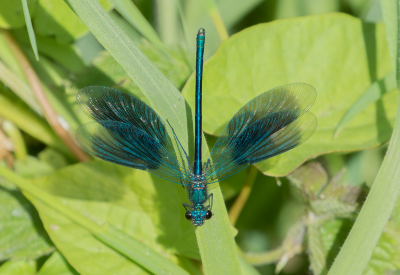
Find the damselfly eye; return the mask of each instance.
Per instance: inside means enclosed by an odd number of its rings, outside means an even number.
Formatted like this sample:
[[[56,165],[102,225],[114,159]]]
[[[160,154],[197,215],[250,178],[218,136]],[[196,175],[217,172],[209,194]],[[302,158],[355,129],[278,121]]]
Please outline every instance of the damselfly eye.
[[[192,215],[190,211],[188,211],[185,213],[185,217],[187,220],[191,220],[192,219]]]
[[[205,215],[205,219],[209,220],[212,216],[212,212],[209,210],[208,209]]]

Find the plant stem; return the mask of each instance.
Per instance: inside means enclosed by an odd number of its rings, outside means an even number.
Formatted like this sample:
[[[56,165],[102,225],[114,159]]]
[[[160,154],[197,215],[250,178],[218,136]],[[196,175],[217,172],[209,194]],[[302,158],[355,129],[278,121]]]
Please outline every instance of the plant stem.
[[[387,223],[400,193],[400,153],[400,110],[398,107],[396,120],[388,150],[381,167],[358,217],[345,242],[341,250],[328,273],[329,275],[350,274],[355,275],[362,274]],[[381,0],[382,7],[391,56],[396,73],[398,88],[400,84],[398,52],[399,46],[399,34],[398,32],[399,20],[398,16],[400,3],[395,0]]]
[[[46,97],[42,86],[40,81],[34,70],[27,59],[22,51],[19,46],[9,32],[2,30],[2,32],[10,46],[16,57],[31,86],[32,89],[35,94],[37,99],[43,110],[44,115],[46,119],[50,125],[56,133],[71,151],[76,158],[80,161],[89,161],[90,159],[79,147],[72,138],[66,130],[62,127],[57,118],[57,114],[53,109]]]
[[[251,253],[243,254],[244,259],[249,263],[256,266],[260,266],[275,263],[279,261],[284,254],[284,250],[283,247],[279,247],[275,249],[270,251],[259,253]]]
[[[27,151],[25,143],[21,132],[17,126],[9,120],[4,120],[2,124],[2,127],[4,131],[9,137],[12,141],[14,149],[15,157],[19,160],[23,161],[27,155]]]
[[[229,211],[229,219],[232,225],[235,225],[239,216],[245,205],[248,199],[255,181],[256,176],[258,171],[255,167],[256,166],[251,165],[249,168],[247,176],[246,181],[239,195],[232,206],[231,207]]]

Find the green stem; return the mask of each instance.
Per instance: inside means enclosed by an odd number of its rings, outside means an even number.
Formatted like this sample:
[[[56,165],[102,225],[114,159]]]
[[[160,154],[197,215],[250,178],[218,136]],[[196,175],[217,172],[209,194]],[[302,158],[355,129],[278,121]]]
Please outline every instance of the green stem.
[[[329,271],[328,275],[350,274],[355,275],[362,274],[382,233],[385,226],[389,219],[400,192],[400,153],[400,109],[398,109],[396,120],[392,136],[386,156],[366,200],[356,221],[340,252]],[[398,88],[400,83],[399,71],[398,48],[398,24],[399,2],[395,0],[381,0],[382,6],[391,56],[396,71]]]
[[[179,40],[178,31],[179,30],[177,17],[178,11],[177,0],[157,0],[156,3],[157,29],[163,42],[168,45],[176,44]]]
[[[23,161],[27,155],[27,151],[25,143],[21,132],[18,127],[17,127],[9,120],[5,120],[2,125],[3,130],[12,141],[13,142],[15,157],[19,160]]]
[[[284,254],[285,251],[284,251],[283,247],[280,247],[273,250],[265,252],[259,253],[248,253],[243,255],[244,259],[249,263],[256,266],[260,266],[275,263],[277,263],[281,258]]]
[[[258,170],[254,167],[256,166],[251,165],[249,168],[247,176],[246,181],[239,195],[232,206],[231,207],[229,211],[229,219],[232,225],[235,225],[239,216],[243,209],[249,197],[253,187]]]

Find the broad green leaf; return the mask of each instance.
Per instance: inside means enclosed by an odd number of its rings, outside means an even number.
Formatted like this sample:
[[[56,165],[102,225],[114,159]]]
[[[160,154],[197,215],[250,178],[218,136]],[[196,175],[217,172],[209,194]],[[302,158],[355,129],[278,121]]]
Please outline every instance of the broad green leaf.
[[[184,217],[184,209],[180,203],[186,202],[185,191],[179,186],[152,176],[147,173],[99,161],[97,162],[75,165],[58,171],[49,176],[36,181],[37,186],[59,198],[64,205],[82,214],[91,220],[99,224],[109,224],[148,246],[173,261],[177,263],[174,253],[193,258],[199,258],[193,227]],[[148,274],[140,267],[94,237],[89,231],[74,223],[49,207],[35,199],[35,204],[40,214],[46,229],[56,246],[73,266],[81,273],[110,273]],[[89,255],[92,260],[88,261],[85,255]]]
[[[2,0],[1,4],[0,15],[0,27],[5,29],[16,28],[21,27],[25,25],[24,13],[21,1],[17,0]],[[36,5],[36,1],[32,0],[27,0],[27,4],[32,14],[34,13]]]
[[[27,261],[21,260],[19,261],[8,261],[3,264],[0,268],[0,273],[3,275],[17,275],[15,274],[22,275],[35,275],[36,271],[36,265],[37,265],[35,261]]]
[[[289,83],[302,82],[310,84],[317,89],[317,99],[310,111],[315,114],[318,120],[317,130],[307,142],[288,152],[255,165],[264,173],[273,176],[281,176],[287,174],[308,159],[328,152],[360,150],[380,145],[389,139],[397,106],[397,93],[393,92],[386,93],[377,103],[367,108],[348,125],[337,139],[333,139],[333,133],[342,116],[360,96],[376,79],[370,79],[369,64],[378,80],[392,70],[383,25],[364,24],[359,20],[350,16],[341,14],[326,14],[324,15],[282,20],[254,26],[234,35],[223,43],[215,55],[205,63],[203,83],[203,128],[207,133],[218,135],[239,108],[256,96],[274,87]],[[195,80],[192,74],[182,92],[190,106],[194,106],[194,90]],[[366,58],[370,55],[375,57],[375,62]],[[364,46],[375,43],[375,49]]]
[[[107,248],[111,248],[121,256],[125,256],[124,259],[129,259],[140,265],[153,273],[158,275],[165,274],[187,275],[187,272],[172,262],[164,256],[149,247],[144,243],[107,223],[105,224],[99,224],[91,219],[65,205],[61,200],[37,187],[29,181],[25,180],[6,168],[0,166],[0,174],[6,180],[25,191],[24,195],[30,199],[38,209],[38,205],[48,207],[51,213],[73,222],[74,225],[79,225],[79,228],[86,230],[90,235],[105,244]],[[52,230],[58,230],[57,226],[52,228]]]
[[[284,18],[304,16],[308,15],[339,11],[340,5],[340,0],[322,0],[318,1],[308,0],[282,0],[277,2],[276,6],[276,10],[275,17],[278,18]]]
[[[62,255],[62,254],[57,251],[55,251],[46,261],[41,268],[37,274],[38,275],[79,275],[73,268],[66,260]]]
[[[14,164],[15,172],[22,177],[28,178],[39,177],[44,176],[51,173],[55,171],[55,170],[51,164],[42,161],[35,157],[31,156],[28,155],[24,160],[16,160]]]
[[[68,44],[85,34],[88,30],[82,22],[66,4],[61,0],[39,0],[38,2],[34,19],[35,30],[40,34],[44,36],[55,36],[56,40],[61,44]],[[107,10],[110,10],[112,6],[109,0],[99,0],[100,4]]]
[[[37,62],[39,59],[38,52],[35,35],[32,24],[31,18],[28,7],[27,0],[21,0],[22,4],[25,21],[26,27],[29,35],[30,43],[31,41],[31,46],[35,55]]]
[[[49,253],[53,250],[53,247],[42,224],[38,214],[32,204],[17,190],[8,190],[0,186],[0,214],[1,228],[0,249],[0,260],[13,259],[35,259]],[[0,268],[0,274],[4,274],[1,270]],[[13,273],[16,274],[23,274],[21,273]]]

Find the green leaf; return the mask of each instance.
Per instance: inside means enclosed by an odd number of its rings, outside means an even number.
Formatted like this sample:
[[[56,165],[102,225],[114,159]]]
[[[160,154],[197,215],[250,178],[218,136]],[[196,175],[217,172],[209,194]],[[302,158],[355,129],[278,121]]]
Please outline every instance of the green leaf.
[[[46,147],[43,151],[42,151],[38,154],[38,158],[42,161],[48,164],[55,169],[59,169],[64,167],[67,166],[67,161],[64,155],[57,151],[51,148]]]
[[[150,42],[156,46],[160,49],[165,49],[165,45],[163,43],[160,39],[157,33],[151,25],[142,14],[133,2],[128,0],[111,0],[115,7],[115,8],[123,17],[126,20]]]
[[[2,0],[0,12],[0,27],[5,29],[16,28],[24,26],[25,22],[23,8],[21,1],[11,0]],[[29,8],[33,15],[36,5],[36,1],[32,0],[28,0],[27,4]]]
[[[263,2],[262,0],[249,0],[245,1],[237,0],[234,1],[230,0],[219,0],[217,2],[221,16],[227,28],[230,29],[236,24],[244,17],[255,8]]]
[[[347,151],[360,150],[380,145],[388,140],[391,133],[397,105],[397,93],[393,92],[386,93],[377,103],[367,108],[348,125],[337,139],[333,139],[333,133],[341,118],[351,106],[371,84],[370,73],[368,65],[367,52],[376,59],[371,65],[372,70],[376,71],[375,76],[380,79],[392,70],[383,25],[364,24],[359,20],[350,16],[341,14],[326,14],[324,15],[282,20],[254,26],[234,35],[223,43],[216,54],[205,63],[203,81],[203,128],[207,133],[219,135],[230,119],[243,105],[256,96],[274,87],[289,83],[302,82],[313,85],[317,91],[317,99],[310,111],[318,118],[317,130],[307,142],[289,152],[257,164],[257,168],[265,174],[273,176],[282,176],[293,170],[307,159],[334,151]],[[192,74],[182,92],[190,106],[194,106],[194,94],[195,78]],[[374,44],[376,51],[367,45]]]
[[[87,116],[83,114],[75,104],[75,96],[78,90],[87,86],[94,85],[98,85],[112,87],[131,94],[146,102],[148,102],[137,85],[130,80],[127,74],[123,69],[108,52],[103,52],[93,60],[93,64],[80,73],[71,76],[72,87],[68,87],[68,94],[73,95],[73,105],[75,105],[75,111],[79,116],[82,121],[88,121]],[[182,87],[192,71],[185,62],[181,51],[177,48],[169,50],[170,54],[174,57],[173,62],[164,57],[156,47],[145,41],[137,45],[143,52],[168,78],[177,88]]]
[[[286,177],[301,191],[303,197],[307,200],[313,200],[317,199],[325,186],[328,182],[328,177],[327,173],[323,167],[319,162],[310,162],[301,166]]]
[[[340,250],[354,221],[347,219],[331,219],[322,224],[319,229],[320,235],[324,250],[324,254],[326,258],[326,267],[328,268],[332,263],[336,256]]]
[[[88,30],[82,22],[66,4],[61,0],[39,0],[37,6],[34,21],[35,29],[38,34],[45,36],[52,36],[54,35],[58,43],[63,44],[68,44],[85,34]],[[110,10],[112,6],[108,0],[101,0],[100,3],[106,10]]]
[[[143,39],[143,37],[136,29],[132,27],[132,25],[121,16],[117,11],[114,10],[109,13],[110,16],[118,25],[128,36],[133,42],[138,42]]]
[[[62,254],[57,251],[55,251],[46,261],[36,275],[56,275],[54,274],[61,275],[79,275],[73,268],[66,260],[62,255]]]
[[[186,39],[188,43],[188,50],[190,54],[195,54],[196,42],[192,34],[197,32],[200,26],[206,30],[205,57],[209,57],[215,53],[221,42],[221,40],[215,27],[204,5],[204,1],[188,0],[184,2],[182,25],[184,25]],[[222,19],[225,24],[227,29],[234,28],[236,24],[261,2],[260,0],[249,0],[245,1],[235,0],[220,0],[216,2],[221,15]]]
[[[25,178],[31,178],[44,176],[51,173],[55,170],[53,166],[50,164],[42,161],[35,157],[31,156],[28,155],[24,160],[16,160],[14,164],[15,172],[19,175]]]
[[[1,229],[0,250],[0,260],[2,261],[8,259],[35,259],[49,253],[54,249],[44,229],[37,212],[31,203],[17,190],[8,190],[0,187],[0,220],[2,225]],[[21,273],[13,273],[16,274],[23,274]]]
[[[152,107],[164,120],[168,119],[185,149],[189,152],[193,152],[193,114],[183,97],[167,79],[143,54],[111,19],[95,0],[82,1],[78,0],[67,0],[79,17],[126,72],[146,97]],[[221,193],[219,187],[211,190],[214,195],[213,211],[218,214],[218,219],[212,219],[195,231],[205,271],[211,274],[221,274],[222,271],[227,273],[234,274],[240,273],[240,267],[232,232]],[[203,154],[208,155],[208,149],[204,140]],[[189,147],[188,139],[192,143]]]
[[[177,253],[191,257],[198,258],[198,254],[192,227],[184,218],[184,208],[177,202],[185,200],[185,193],[182,188],[143,172],[103,162],[96,162],[76,165],[59,171],[45,178],[36,181],[38,187],[60,198],[63,204],[87,217],[98,224],[110,224],[121,232],[138,240],[171,260],[177,262],[172,254]],[[102,270],[106,273],[133,272],[143,272],[140,267],[97,239],[87,230],[55,212],[48,206],[36,200],[35,204],[40,214],[46,229],[57,247],[74,267],[80,272],[98,271]],[[92,261],[87,261],[85,255],[91,251],[97,251],[92,256]],[[79,242],[71,241],[79,235]],[[107,234],[103,238],[110,238]]]
[[[38,51],[37,47],[36,42],[35,34],[33,29],[28,7],[27,0],[21,0],[22,4],[25,21],[25,22],[29,36],[30,42],[37,61],[39,60]]]
[[[318,224],[313,222],[307,226],[307,230],[308,242],[308,252],[310,263],[310,267],[313,272],[313,274],[317,275],[326,274],[326,254],[323,246]]]
[[[122,262],[127,265],[126,267],[136,272],[143,273],[142,269],[134,263],[138,263],[143,267],[155,274],[187,274],[184,270],[164,257],[172,257],[166,253],[162,254],[148,246],[146,242],[135,238],[148,234],[154,236],[154,230],[148,231],[148,227],[139,227],[141,232],[133,237],[107,223],[104,224],[105,219],[112,218],[124,212],[120,204],[116,204],[112,212],[101,213],[97,212],[98,200],[103,203],[102,198],[109,200],[111,197],[115,199],[125,193],[129,197],[119,202],[124,206],[130,208],[132,196],[128,195],[126,186],[108,189],[112,180],[108,175],[102,178],[90,177],[94,181],[92,186],[97,187],[96,183],[103,179],[106,184],[106,189],[97,190],[86,195],[84,190],[70,192],[72,186],[63,183],[64,189],[50,190],[51,193],[61,192],[64,197],[58,198],[41,189],[45,187],[39,188],[7,169],[0,166],[0,176],[24,190],[25,194],[40,212],[46,229],[56,234],[60,230],[65,230],[69,233],[59,239],[69,242],[61,251],[67,250],[72,246],[78,246],[78,253],[84,251],[80,256],[75,253],[70,255],[69,262],[74,260],[82,264],[77,272],[90,272],[94,270],[99,273],[105,271],[96,265],[92,265],[85,257],[89,252],[84,249],[95,242],[95,246],[90,252],[96,251],[100,261],[99,266],[106,265],[113,270],[122,268],[118,264]],[[144,224],[149,225],[148,220],[139,212],[129,221],[119,218],[115,221],[118,226],[126,226],[131,230],[135,230],[134,224]],[[90,215],[85,211],[90,209],[86,207],[84,212],[80,213],[74,209],[82,205],[75,200],[86,196],[90,196],[85,202],[90,204],[96,215]],[[46,216],[53,219],[51,224],[46,224]],[[106,163],[105,166],[121,168],[129,169]],[[115,261],[106,261],[110,256],[116,256]],[[60,241],[52,235],[56,242]],[[174,239],[166,241],[174,243]],[[58,172],[67,171],[67,168]],[[80,241],[76,242],[77,235]],[[71,239],[65,239],[68,235]],[[110,172],[115,175],[119,173]],[[80,181],[79,177],[74,179]],[[105,253],[106,258],[102,257]],[[144,174],[149,177],[149,174]]]
[[[382,79],[373,83],[360,97],[353,105],[345,114],[340,121],[337,126],[334,135],[336,138],[339,134],[348,123],[368,106],[373,103],[380,99],[382,95],[397,88],[394,72],[391,72]]]
[[[69,44],[61,44],[57,41],[55,37],[49,37],[42,34],[38,32],[37,37],[37,42],[40,53],[54,60],[65,68],[72,72],[77,72],[81,71],[84,67],[83,61],[80,58],[76,49],[73,45]],[[13,31],[13,34],[19,43],[28,45],[30,43],[27,39],[26,31],[23,29],[18,29]]]
[[[3,264],[0,268],[0,273],[3,275],[16,275],[14,274],[23,275],[35,275],[36,271],[36,262],[34,261],[24,261],[20,260],[22,261],[8,261]]]
[[[400,270],[400,204],[400,200],[398,200],[396,205],[393,211],[392,216],[386,226],[375,248],[363,274],[368,275],[393,274],[389,272],[399,270]]]
[[[340,0],[324,0],[320,1],[306,0],[280,0],[276,5],[276,13],[275,18],[284,18],[304,16],[308,15],[325,13],[329,12],[340,11]]]
[[[394,231],[395,230],[385,229],[378,242],[371,257],[365,270],[362,274],[366,275],[370,275],[391,274],[390,271],[400,270],[400,241],[398,236],[399,232],[398,230]]]

